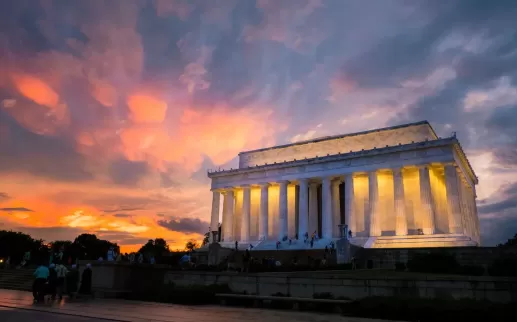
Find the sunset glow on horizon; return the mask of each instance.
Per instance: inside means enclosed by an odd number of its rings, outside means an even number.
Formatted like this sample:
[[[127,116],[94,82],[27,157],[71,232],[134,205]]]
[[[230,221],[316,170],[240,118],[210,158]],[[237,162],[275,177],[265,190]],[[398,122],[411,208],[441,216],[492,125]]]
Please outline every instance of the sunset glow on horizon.
[[[496,8],[466,1],[454,1],[442,6],[394,0],[373,5],[357,1],[294,0],[192,1],[173,0],[23,1],[0,3],[0,148],[0,228],[22,231],[47,241],[71,239],[84,232],[118,243],[124,252],[135,250],[150,239],[165,238],[173,249],[183,249],[188,239],[202,240],[209,227],[211,195],[207,169],[238,167],[238,152],[321,137],[425,120],[443,137],[455,131],[481,183],[477,188],[482,243],[492,246],[517,234],[517,44],[510,17],[517,17],[517,5],[511,2]]]

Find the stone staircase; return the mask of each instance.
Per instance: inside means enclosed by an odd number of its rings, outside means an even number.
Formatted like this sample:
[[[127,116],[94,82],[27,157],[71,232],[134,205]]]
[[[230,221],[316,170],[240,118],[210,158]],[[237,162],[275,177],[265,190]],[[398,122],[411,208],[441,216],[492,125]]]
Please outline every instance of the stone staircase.
[[[293,239],[289,245],[289,241],[282,241],[278,249],[279,250],[300,250],[323,249],[327,246],[333,241],[335,242],[339,239],[320,239],[314,242],[312,248],[310,243],[304,243],[303,240],[297,240]],[[278,250],[276,245],[277,241],[271,240],[266,240],[255,246],[253,249],[258,251],[261,250]]]
[[[34,269],[0,269],[0,289],[6,289],[24,291],[32,291],[33,275]]]
[[[469,237],[461,234],[437,234],[435,235],[419,235],[397,236],[391,236],[369,237],[364,246],[364,248],[382,248],[386,249],[401,248],[422,248],[445,247],[468,247],[477,246],[478,244]]]

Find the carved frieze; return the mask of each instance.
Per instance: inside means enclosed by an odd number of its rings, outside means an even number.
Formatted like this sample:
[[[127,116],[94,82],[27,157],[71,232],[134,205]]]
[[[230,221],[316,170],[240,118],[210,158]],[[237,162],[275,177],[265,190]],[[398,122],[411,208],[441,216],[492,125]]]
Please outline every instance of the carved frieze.
[[[340,175],[352,172],[370,171],[376,168],[387,168],[414,165],[422,161],[423,155],[420,150],[404,151],[399,148],[394,147],[392,152],[388,153],[381,150],[367,151],[354,155],[333,156],[310,160],[301,160],[297,163],[295,162],[284,164],[271,164],[271,166],[239,170],[239,172],[232,172],[216,174],[211,174],[212,178],[212,188],[217,188],[226,186],[264,182],[273,182],[285,176],[308,177],[313,173],[315,177],[330,175]],[[446,147],[438,146],[426,148],[425,159],[425,163],[436,162],[440,163],[452,161],[454,157],[452,146]],[[348,158],[344,160],[341,158]],[[247,171],[243,173],[240,171]]]
[[[334,155],[343,152],[367,150],[389,146],[396,146],[400,144],[409,144],[412,142],[419,142],[436,139],[430,125],[426,123],[416,123],[407,126],[390,128],[377,131],[373,131],[346,135],[280,147],[274,147],[264,150],[252,151],[241,154],[239,163],[241,168],[258,165],[271,164],[275,162],[279,163],[295,159],[312,158],[319,156]]]

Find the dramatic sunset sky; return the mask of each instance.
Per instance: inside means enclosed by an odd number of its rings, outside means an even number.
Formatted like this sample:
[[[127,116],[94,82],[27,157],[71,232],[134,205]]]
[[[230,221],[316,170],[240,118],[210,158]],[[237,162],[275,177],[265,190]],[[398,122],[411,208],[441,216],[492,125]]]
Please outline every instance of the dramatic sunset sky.
[[[494,246],[517,232],[517,1],[465,1],[225,0],[182,1],[178,0],[5,0],[0,5],[0,229],[21,230],[44,240],[71,239],[85,231],[121,244],[124,250],[135,249],[150,238],[163,237],[175,248],[182,248],[189,238],[200,239],[208,229],[211,199],[206,169],[236,167],[238,151],[427,119],[442,137],[456,132],[479,178],[478,201],[483,243]]]

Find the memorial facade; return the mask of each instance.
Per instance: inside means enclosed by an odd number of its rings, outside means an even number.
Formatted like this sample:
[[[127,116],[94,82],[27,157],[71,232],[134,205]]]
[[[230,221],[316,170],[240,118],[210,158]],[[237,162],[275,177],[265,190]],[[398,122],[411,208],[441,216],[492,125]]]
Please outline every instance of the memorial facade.
[[[329,137],[239,153],[239,169],[234,169],[208,172],[213,194],[211,220],[212,240],[230,247],[237,241],[241,248],[251,245],[257,249],[269,249],[278,247],[282,249],[322,248],[339,239],[346,238],[353,244],[367,248],[452,247],[461,246],[480,246],[480,235],[476,204],[476,186],[478,180],[456,136],[439,138],[429,123],[425,121],[363,132]],[[312,245],[303,242],[305,234],[317,237]]]

